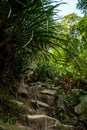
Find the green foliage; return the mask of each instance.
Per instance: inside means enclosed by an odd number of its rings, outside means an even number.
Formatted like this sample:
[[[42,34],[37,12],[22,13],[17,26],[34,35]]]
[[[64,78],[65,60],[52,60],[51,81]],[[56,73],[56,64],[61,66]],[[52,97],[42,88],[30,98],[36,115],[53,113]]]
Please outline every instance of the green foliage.
[[[59,71],[59,75],[63,76],[64,75],[78,79],[80,78],[85,79],[86,79],[86,70],[87,72],[86,62],[87,58],[86,40],[87,42],[86,37],[86,24],[87,18],[85,17],[80,17],[75,14],[70,14],[66,16],[58,23],[57,23],[56,27],[58,31],[58,36],[63,37],[61,38],[65,39],[65,42],[61,41],[57,41],[58,45],[61,45],[61,49],[60,46],[56,47],[58,46],[54,47],[57,49],[50,49],[50,52],[54,55],[57,60],[57,62],[55,63]],[[54,62],[54,59],[53,61],[51,57],[50,60]]]
[[[74,111],[74,107],[78,104],[79,100],[77,96],[73,94],[68,93],[68,92],[67,90],[64,94],[64,89],[61,94],[61,96],[60,94],[58,98],[57,99],[57,117],[61,122],[65,123],[69,123],[70,125],[74,124],[72,125],[77,126],[79,122],[78,121],[77,115],[76,115]],[[60,91],[59,89],[59,91],[58,94]]]
[[[87,38],[87,32],[86,34],[87,30],[87,17],[85,15],[84,18],[83,16],[79,22],[78,21],[77,27],[80,32],[81,37],[83,42],[86,42],[87,41],[86,36]]]
[[[18,1],[16,0],[12,1],[8,0],[1,0],[0,3],[0,78],[1,80],[6,79],[9,75],[9,78],[12,82],[14,78],[18,79],[19,78],[25,74],[26,70],[30,64],[33,60],[33,57],[37,57],[35,56],[40,52],[42,52],[45,56],[48,51],[49,46],[51,46],[55,43],[53,39],[55,39],[56,38],[55,29],[55,21],[53,18],[54,14],[55,16],[55,12],[54,10],[57,6],[61,5],[61,3],[55,4],[57,5],[52,5],[52,1],[51,3],[50,0],[40,1],[42,0],[34,0],[26,1],[28,0],[23,1],[23,0]],[[60,38],[58,38],[56,39],[60,40]]]
[[[79,97],[82,95],[86,95],[87,93],[87,92],[82,89],[76,89],[78,88],[72,90],[73,94],[74,93]]]
[[[17,125],[13,125],[9,123],[5,123],[0,120],[0,126],[2,126],[8,130],[24,130],[24,128],[19,128],[21,127]]]
[[[40,62],[34,65],[33,66],[33,73],[32,78],[34,78],[35,79],[36,77],[36,80],[44,82],[48,80],[54,80],[54,79],[57,75],[57,69],[54,67],[56,67],[55,64],[49,63],[51,62],[43,61],[45,62]]]
[[[66,16],[65,16],[61,21],[57,23],[56,27],[55,27],[58,34],[57,36],[59,37],[59,36],[63,38],[65,41],[66,42],[62,41],[56,41],[56,44],[58,44],[58,46],[54,46],[56,47],[50,49],[49,52],[53,54],[54,55],[56,60],[58,61],[56,63],[51,57],[50,59],[53,63],[54,61],[56,65],[59,72],[60,77],[61,76],[66,75],[71,77],[76,76],[81,76],[81,66],[80,59],[81,61],[79,54],[80,56],[81,48],[81,41],[80,34],[77,28],[77,25],[78,21],[82,18],[80,17],[75,14],[70,14]]]
[[[28,69],[31,65],[33,69],[31,71],[30,78],[34,81],[40,81],[45,82],[49,80],[54,81],[60,77],[67,77],[76,81],[79,84],[76,79],[83,79],[87,80],[87,51],[86,47],[87,37],[87,20],[86,16],[82,18],[74,14],[70,14],[66,16],[60,21],[57,23],[54,18],[55,14],[55,8],[62,4],[60,3],[54,5],[48,0],[24,0],[26,1],[20,0],[1,0],[0,3],[0,89],[2,88],[6,89],[6,91],[12,87],[12,82],[15,78],[19,79],[27,74],[28,74]],[[66,97],[66,101],[64,98],[64,104],[63,108],[58,109],[58,116],[61,121],[64,119],[68,122],[70,120],[69,115],[73,120],[75,116],[74,107],[78,101],[78,93],[80,95],[86,92],[82,89],[79,91],[74,89],[72,92],[75,95],[71,95],[70,91],[67,92],[68,87],[72,87],[65,81],[62,85],[58,84],[52,87],[59,93]],[[2,98],[0,104],[0,119],[4,121],[4,122],[8,122],[12,123],[22,117],[23,110],[16,105],[11,103],[7,100]],[[87,14],[87,4],[86,0],[78,0],[77,7],[82,10],[85,15]],[[75,125],[77,123],[77,119],[74,122]],[[75,86],[79,88],[79,85]],[[71,124],[73,122],[71,119]],[[2,91],[0,94],[2,95]]]
[[[22,120],[24,111],[22,111],[24,110],[17,105],[18,104],[13,103],[8,100],[3,98],[2,100],[0,97],[0,118],[3,122],[14,123],[18,120],[20,120],[18,119]]]
[[[86,15],[87,15],[87,1],[85,0],[78,0],[77,7],[79,9]]]

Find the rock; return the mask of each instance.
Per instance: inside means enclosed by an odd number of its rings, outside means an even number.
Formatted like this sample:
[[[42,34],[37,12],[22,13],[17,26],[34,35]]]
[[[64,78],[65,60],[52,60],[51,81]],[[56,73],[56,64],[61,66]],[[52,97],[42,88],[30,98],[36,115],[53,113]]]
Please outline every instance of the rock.
[[[38,94],[37,97],[37,99],[41,101],[42,102],[44,102],[51,106],[53,106],[55,103],[55,96],[53,96],[45,94]]]
[[[46,115],[27,115],[27,121],[28,125],[27,123],[28,126],[32,126],[36,125],[38,127],[42,130],[76,130],[75,127],[74,127],[70,125],[65,125],[61,123],[61,122],[54,118],[50,117]]]
[[[26,112],[26,113],[31,114],[35,113],[34,112],[34,110],[29,107],[30,106],[24,105],[23,108]]]
[[[46,94],[54,96],[57,92],[55,90],[45,89],[44,90],[40,92],[43,94]]]
[[[55,105],[55,96],[48,95],[44,96],[46,95],[43,96],[46,98],[47,105],[48,104],[51,106]]]
[[[28,97],[28,90],[27,92],[26,88],[19,87],[17,91],[18,95],[20,95],[25,98]]]
[[[63,110],[65,110],[66,106],[65,108],[66,101],[67,101],[65,96],[63,95],[58,95],[57,106],[59,108]]]
[[[23,107],[24,105],[24,103],[16,100],[10,100],[10,102],[17,104],[19,107]]]
[[[14,79],[14,88],[18,91],[16,91],[18,95],[19,95],[25,98],[28,97],[28,90],[27,92],[28,85],[25,84],[24,79],[25,78],[22,78],[18,80],[16,79]],[[17,96],[17,95],[16,94],[16,96]]]
[[[43,130],[47,129],[47,130],[53,126],[57,120],[51,117],[44,115],[27,115],[27,118],[28,126],[31,126],[36,125],[39,129],[39,126],[41,130]]]
[[[81,96],[80,99],[81,102],[76,106],[75,107],[75,112],[78,114],[81,121],[87,122],[87,95],[83,95],[85,96]]]
[[[30,107],[26,105],[22,102],[15,100],[10,100],[10,102],[14,103],[20,107],[20,108],[24,108],[22,109],[26,111],[26,113],[31,114],[35,113],[34,112]]]
[[[39,93],[42,91],[42,87],[40,85],[38,86],[34,86],[28,87],[28,92],[30,97],[33,98],[36,96],[40,97],[41,94]]]
[[[45,102],[51,106],[55,104],[55,99],[56,91],[55,90],[43,89],[45,90],[41,91],[41,94],[39,100],[41,99],[44,103]]]
[[[32,99],[31,102],[31,103],[35,104],[36,102],[36,105],[43,107],[49,108],[49,105],[40,101],[36,100],[38,101],[36,101]]]

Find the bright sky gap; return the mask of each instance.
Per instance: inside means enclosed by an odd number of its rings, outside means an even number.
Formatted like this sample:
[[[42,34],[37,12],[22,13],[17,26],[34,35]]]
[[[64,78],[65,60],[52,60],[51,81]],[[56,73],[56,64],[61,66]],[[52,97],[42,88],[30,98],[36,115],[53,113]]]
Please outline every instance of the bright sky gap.
[[[58,2],[66,2],[68,4],[63,4],[58,7],[58,10],[60,10],[58,13],[59,16],[64,16],[72,13],[76,13],[78,16],[82,16],[83,15],[80,10],[76,9],[76,3],[79,1],[77,0],[63,0]]]

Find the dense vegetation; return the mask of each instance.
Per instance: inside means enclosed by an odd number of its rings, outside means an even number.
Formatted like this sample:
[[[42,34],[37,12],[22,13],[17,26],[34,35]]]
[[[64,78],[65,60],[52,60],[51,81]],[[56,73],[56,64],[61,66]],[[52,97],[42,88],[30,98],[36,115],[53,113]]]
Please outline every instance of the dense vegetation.
[[[78,0],[77,7],[79,9],[86,15],[87,15],[87,1],[85,0]]]
[[[43,82],[50,82],[55,84],[54,89],[58,90],[60,89],[58,85],[61,85],[65,87],[63,91],[70,89],[70,93],[72,88],[76,88],[82,90],[81,92],[86,93],[87,87],[87,44],[86,45],[87,39],[87,4],[86,0],[78,0],[77,7],[79,9],[83,12],[84,16],[79,16],[73,13],[63,17],[62,19],[57,15],[58,11],[58,7],[62,4],[67,4],[62,2],[58,2],[54,5],[51,0],[19,0],[21,1],[16,0],[10,1],[12,0],[1,0],[0,3],[0,91],[0,96],[1,106],[5,100],[6,101],[6,105],[4,109],[8,107],[11,108],[13,107],[8,105],[8,101],[3,99],[7,93],[7,95],[15,93],[14,87],[17,82],[21,82],[24,78],[27,83],[40,81]],[[74,98],[68,95],[70,100],[72,107],[75,103]],[[1,94],[4,92],[6,94]],[[17,108],[14,108],[14,112],[15,110]],[[3,118],[3,115],[0,117]],[[20,111],[18,107],[18,111]],[[9,114],[11,117],[10,113]]]
[[[0,37],[0,77],[2,86],[6,86],[5,85],[9,86],[10,81],[14,81],[14,78],[19,79],[25,76],[25,74],[29,72],[29,67],[34,64],[38,64],[37,61],[42,64],[45,68],[44,69],[49,68],[49,65],[47,66],[43,63],[48,64],[47,62],[53,66],[55,65],[57,69],[57,75],[59,72],[59,76],[66,75],[70,76],[74,78],[79,78],[86,79],[86,74],[85,72],[87,71],[86,66],[86,26],[87,20],[86,16],[82,17],[78,16],[75,14],[70,14],[66,16],[60,21],[59,22],[54,19],[53,16],[56,12],[55,8],[64,3],[56,3],[58,4],[53,6],[51,2],[47,1],[42,2],[40,1],[29,1],[31,2],[24,1],[26,2],[20,1],[21,2],[16,1],[16,0],[12,2],[10,1],[5,1],[1,0],[0,3]],[[77,7],[82,6],[83,2],[78,1]],[[42,72],[44,71],[43,68],[42,67]],[[47,73],[51,73],[53,72],[49,72]]]

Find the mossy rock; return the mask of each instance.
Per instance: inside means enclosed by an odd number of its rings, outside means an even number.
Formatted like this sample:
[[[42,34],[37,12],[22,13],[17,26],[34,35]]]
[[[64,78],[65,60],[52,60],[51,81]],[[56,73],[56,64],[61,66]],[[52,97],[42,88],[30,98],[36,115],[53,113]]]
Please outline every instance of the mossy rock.
[[[83,100],[82,102],[75,107],[75,112],[79,115],[79,119],[82,121],[86,122],[87,124],[87,101],[85,101]]]
[[[26,127],[22,126],[12,125],[8,123],[3,123],[5,122],[0,121],[0,130],[28,130]]]

